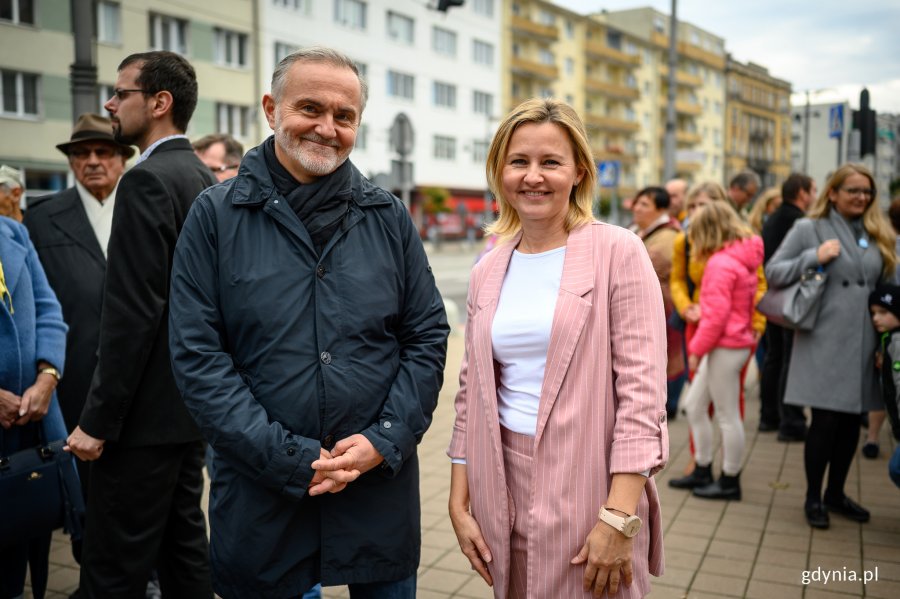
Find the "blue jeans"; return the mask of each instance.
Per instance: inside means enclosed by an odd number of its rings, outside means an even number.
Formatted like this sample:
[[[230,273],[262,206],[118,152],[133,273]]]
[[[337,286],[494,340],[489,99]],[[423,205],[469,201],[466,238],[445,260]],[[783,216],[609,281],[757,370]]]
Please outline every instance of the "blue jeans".
[[[351,584],[348,586],[351,599],[415,599],[416,595],[416,588],[417,576],[414,574],[406,579],[398,581],[366,583]]]
[[[897,487],[900,487],[900,445],[895,450],[889,462],[889,474],[891,479]]]

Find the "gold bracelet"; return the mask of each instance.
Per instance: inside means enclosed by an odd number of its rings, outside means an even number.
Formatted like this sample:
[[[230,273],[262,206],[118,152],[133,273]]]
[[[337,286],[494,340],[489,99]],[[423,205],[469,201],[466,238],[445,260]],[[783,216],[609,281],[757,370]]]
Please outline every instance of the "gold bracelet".
[[[38,370],[38,374],[50,374],[59,382],[61,378],[60,372],[54,367],[46,367]]]

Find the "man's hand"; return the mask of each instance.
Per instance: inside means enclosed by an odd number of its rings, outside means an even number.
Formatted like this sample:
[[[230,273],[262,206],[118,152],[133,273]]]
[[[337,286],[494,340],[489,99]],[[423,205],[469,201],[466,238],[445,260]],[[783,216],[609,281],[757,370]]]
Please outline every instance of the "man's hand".
[[[92,461],[99,458],[106,440],[94,438],[83,431],[79,426],[77,426],[67,440],[67,444],[63,449],[74,454],[83,461]]]
[[[343,489],[347,483],[353,482],[362,474],[370,470],[382,462],[383,458],[372,445],[366,437],[360,434],[355,434],[338,442],[332,450],[330,458],[322,457],[311,464],[312,468],[323,475],[328,479],[318,485],[309,487],[309,494],[313,496],[328,492],[337,492]]]
[[[21,397],[4,389],[0,389],[0,425],[5,429],[9,429],[19,417],[19,413],[21,402]]]
[[[16,423],[18,425],[23,425],[29,422],[38,421],[44,418],[48,411],[53,392],[57,385],[57,380],[52,374],[39,374],[34,384],[23,393]]]

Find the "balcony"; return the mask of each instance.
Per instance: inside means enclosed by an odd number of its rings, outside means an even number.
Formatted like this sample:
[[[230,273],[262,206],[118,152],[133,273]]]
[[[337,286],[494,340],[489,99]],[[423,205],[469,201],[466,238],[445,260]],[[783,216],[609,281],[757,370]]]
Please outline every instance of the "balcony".
[[[599,148],[592,148],[592,153],[595,161],[618,161],[624,164],[635,164],[637,161],[637,155],[633,153],[628,153],[621,151],[608,148],[603,149]]]
[[[586,87],[588,91],[602,94],[612,98],[627,100],[637,100],[640,96],[640,91],[636,88],[609,82],[598,79],[588,78],[586,81]]]
[[[514,33],[551,41],[556,41],[559,37],[559,31],[557,27],[540,24],[518,15],[511,15],[510,26]]]
[[[585,45],[585,50],[587,55],[597,58],[602,58],[613,63],[629,67],[637,66],[641,64],[641,59],[640,55],[632,55],[610,47],[602,42],[592,40],[588,40]]]
[[[695,173],[703,169],[703,162],[691,161],[676,161],[676,171],[679,173]]]
[[[548,65],[519,57],[512,57],[510,66],[513,74],[529,77],[534,77],[545,80],[554,80],[558,78],[558,68],[553,65]]]
[[[703,139],[699,133],[679,130],[680,131],[676,131],[676,143],[680,145],[696,145],[702,143]],[[663,128],[660,133],[660,139],[663,139],[665,133]]]
[[[694,75],[679,69],[676,72],[676,84],[682,86],[695,88],[703,86],[703,80],[700,76]],[[666,65],[661,65],[658,70],[661,77],[667,82],[669,73],[668,66]]]
[[[689,116],[698,116],[702,114],[703,110],[702,106],[700,104],[692,102],[676,100],[675,105],[676,113]]]
[[[640,124],[635,122],[612,117],[603,116],[588,114],[586,117],[586,126],[609,131],[628,132],[637,132],[640,128]]]
[[[721,71],[725,69],[725,57],[713,53],[698,46],[680,40],[677,45],[678,55],[704,63],[708,66]],[[669,44],[669,36],[655,31],[651,33],[650,42],[663,50],[668,50]]]

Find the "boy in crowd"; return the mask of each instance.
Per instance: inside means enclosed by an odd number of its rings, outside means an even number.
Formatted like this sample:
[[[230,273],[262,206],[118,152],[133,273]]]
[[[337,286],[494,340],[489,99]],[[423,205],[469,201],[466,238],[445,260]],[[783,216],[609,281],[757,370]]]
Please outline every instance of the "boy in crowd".
[[[890,421],[893,437],[900,442],[900,418],[898,418],[898,407],[900,407],[900,286],[887,284],[883,284],[876,287],[869,298],[869,303],[873,324],[880,336],[880,350],[877,362],[880,366],[883,398]],[[889,464],[889,473],[894,483],[900,488],[900,446],[897,446]]]

